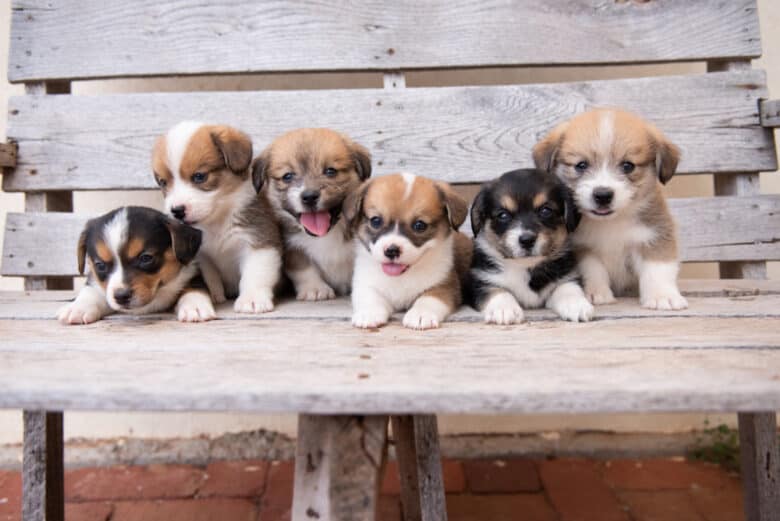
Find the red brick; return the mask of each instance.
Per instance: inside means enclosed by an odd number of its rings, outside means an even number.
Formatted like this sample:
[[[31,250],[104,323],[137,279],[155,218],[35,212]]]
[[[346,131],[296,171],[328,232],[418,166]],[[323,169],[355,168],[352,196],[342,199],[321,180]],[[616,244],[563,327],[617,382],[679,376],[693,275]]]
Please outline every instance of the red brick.
[[[621,501],[627,506],[634,521],[704,521],[702,517],[698,514],[690,497],[686,491],[678,490],[662,490],[658,491],[625,491],[619,494]]]
[[[259,460],[255,461],[229,461],[217,462],[209,464],[206,470],[205,481],[198,492],[198,497],[258,497],[262,495],[265,486],[268,462]]]
[[[0,521],[15,521],[21,518],[21,499],[22,491],[21,474],[18,472],[8,472],[0,471]]]
[[[521,519],[525,521],[557,521],[557,516],[542,494],[490,495],[475,495],[464,494],[460,495],[447,495],[448,521],[515,521]]]
[[[463,467],[459,461],[451,460],[442,460],[442,469],[445,491],[449,493],[458,493],[465,491],[465,479]],[[385,494],[400,495],[400,482],[397,461],[388,461],[386,465],[382,486],[381,493]]]
[[[693,503],[697,511],[708,521],[740,521],[744,520],[743,499],[741,485],[737,481],[736,484],[719,490],[709,489],[694,487],[689,492]]]
[[[65,492],[66,500],[71,501],[141,499],[168,499],[192,497],[204,481],[204,471],[191,466],[181,465],[152,465],[148,466],[121,466],[105,468],[85,468],[67,472],[65,478]]]
[[[266,489],[261,502],[259,521],[289,521],[291,516],[294,479],[294,461],[275,461],[270,464],[268,471]]]
[[[65,519],[68,521],[108,521],[112,515],[113,509],[113,504],[105,502],[89,502],[85,503],[66,503],[65,508]]]
[[[629,518],[612,491],[603,480],[596,465],[591,461],[572,459],[560,459],[540,462],[540,476],[545,489],[555,510],[559,513],[562,521],[628,521]]]
[[[121,502],[115,504],[114,511],[111,521],[255,521],[257,513],[254,503],[245,499],[233,499],[216,498],[212,499],[172,500],[141,501]]]
[[[464,461],[463,465],[469,492],[485,493],[538,492],[541,487],[536,467],[533,461],[526,459],[491,460],[486,459]]]
[[[718,489],[728,485],[731,479],[727,472],[717,465],[698,462],[691,462],[667,459],[645,459],[641,460],[617,460],[604,463],[604,475],[607,482],[617,488],[629,490],[646,490],[685,489],[695,485],[700,487]]]
[[[401,510],[400,499],[398,496],[384,495],[379,498],[378,512],[377,517],[378,521],[401,521]]]

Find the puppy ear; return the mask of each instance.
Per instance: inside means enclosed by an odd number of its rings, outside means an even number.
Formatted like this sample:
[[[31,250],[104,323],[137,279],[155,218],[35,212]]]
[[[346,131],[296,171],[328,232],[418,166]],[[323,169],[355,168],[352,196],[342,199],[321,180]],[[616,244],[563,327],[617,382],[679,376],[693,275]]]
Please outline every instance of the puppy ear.
[[[92,223],[92,219],[86,223],[86,224],[80,235],[77,248],[78,268],[80,274],[84,274],[86,260],[87,244],[88,232]]]
[[[263,186],[267,178],[267,171],[270,164],[270,151],[266,150],[252,161],[251,168],[252,183],[257,193],[259,193]]]
[[[192,261],[196,255],[200,247],[202,239],[202,233],[201,231],[186,224],[173,219],[166,218],[166,225],[171,235],[172,245],[174,253],[179,262],[186,265]]]
[[[581,219],[581,214],[574,200],[572,191],[567,188],[564,188],[564,217],[566,228],[569,233],[573,232],[577,227]]]
[[[210,134],[213,142],[220,151],[223,156],[226,166],[232,171],[237,174],[242,175],[246,172],[250,164],[252,157],[252,142],[248,135],[234,128],[222,125],[212,127]]]
[[[468,213],[468,204],[465,199],[458,194],[448,183],[441,182],[437,182],[436,187],[441,197],[445,207],[451,227],[455,230],[458,230],[465,220]]]
[[[556,156],[566,129],[568,126],[568,121],[557,126],[533,147],[532,153],[535,165],[537,169],[543,172],[551,173],[555,164]]]
[[[368,150],[360,144],[351,141],[350,146],[349,146],[356,169],[361,180],[365,180],[369,178],[372,171],[371,160],[371,156]]]
[[[661,183],[665,184],[674,176],[680,157],[680,151],[678,147],[669,141],[661,131],[653,127],[651,131],[652,140],[654,143],[656,154],[656,168],[658,177]]]
[[[349,229],[352,229],[357,221],[362,211],[363,201],[370,185],[372,181],[366,181],[357,189],[350,192],[345,199],[342,208],[342,213]]]
[[[489,190],[488,185],[484,185],[479,192],[472,203],[470,213],[471,226],[474,237],[476,237],[483,227],[485,219],[485,206],[487,197],[486,196]]]

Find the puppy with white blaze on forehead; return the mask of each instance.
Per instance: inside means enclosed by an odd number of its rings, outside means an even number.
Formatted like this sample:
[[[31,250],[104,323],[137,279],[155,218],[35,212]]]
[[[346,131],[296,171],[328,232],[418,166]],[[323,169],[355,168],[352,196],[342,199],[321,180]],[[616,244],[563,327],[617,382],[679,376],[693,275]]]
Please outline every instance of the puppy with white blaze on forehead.
[[[346,199],[343,212],[348,223],[356,232],[356,257],[352,289],[353,325],[362,328],[375,328],[386,324],[394,311],[408,310],[403,319],[403,326],[415,329],[437,328],[462,302],[461,290],[471,261],[471,240],[457,230],[464,221],[467,213],[467,203],[447,184],[408,174],[394,174],[369,181]]]
[[[198,258],[205,281],[215,301],[221,302],[228,298],[236,298],[234,307],[237,312],[250,313],[268,312],[274,308],[274,292],[281,280],[282,246],[278,225],[273,212],[264,194],[257,194],[252,184],[249,168],[252,157],[252,144],[250,138],[241,131],[227,126],[185,121],[174,126],[155,143],[152,156],[154,176],[164,195],[166,211],[177,219],[202,231],[204,237]]]
[[[569,187],[583,217],[572,237],[573,245],[577,252],[586,295],[595,305],[615,302],[615,293],[620,295],[638,288],[641,306],[653,309],[685,309],[688,304],[676,285],[679,265],[675,225],[663,195],[661,185],[667,183],[674,175],[681,152],[659,130],[634,114],[618,110],[601,109],[583,113],[560,125],[534,147],[533,154],[537,168],[555,175]]]

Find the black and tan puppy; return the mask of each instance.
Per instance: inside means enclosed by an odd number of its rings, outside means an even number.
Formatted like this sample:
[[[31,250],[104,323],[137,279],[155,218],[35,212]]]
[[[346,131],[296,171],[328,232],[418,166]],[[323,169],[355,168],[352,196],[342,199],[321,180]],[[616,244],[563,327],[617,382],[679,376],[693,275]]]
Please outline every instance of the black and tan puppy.
[[[175,303],[179,321],[205,321],[216,317],[211,299],[206,290],[192,288],[192,282],[198,275],[198,267],[194,259],[201,243],[201,232],[149,208],[137,207],[122,207],[89,221],[80,236],[78,247],[79,272],[83,273],[88,259],[90,267],[87,282],[75,300],[59,310],[58,319],[65,324],[88,324],[114,312],[143,314],[169,310]]]
[[[301,300],[322,300],[349,293],[354,263],[354,250],[349,232],[342,217],[342,208],[345,198],[356,190],[371,173],[371,161],[369,151],[333,129],[307,128],[292,131],[277,138],[252,162],[252,174],[255,190],[266,194],[281,224],[285,248],[285,272],[294,284],[297,298]]]
[[[512,324],[523,320],[523,308],[538,308],[546,305],[564,319],[572,321],[587,321],[592,317],[593,307],[587,299],[578,281],[577,260],[570,244],[569,233],[576,228],[579,216],[565,186],[555,178],[535,170],[516,170],[504,174],[498,179],[483,186],[471,207],[471,223],[474,236],[474,253],[466,295],[472,305],[483,314],[487,323]]]

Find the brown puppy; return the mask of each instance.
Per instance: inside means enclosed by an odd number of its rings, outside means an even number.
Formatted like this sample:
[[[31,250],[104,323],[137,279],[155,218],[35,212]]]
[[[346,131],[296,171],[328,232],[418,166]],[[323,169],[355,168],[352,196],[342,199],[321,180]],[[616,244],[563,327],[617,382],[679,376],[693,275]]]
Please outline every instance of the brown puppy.
[[[678,289],[676,281],[679,267],[675,226],[660,187],[674,175],[679,158],[679,150],[656,128],[634,114],[617,110],[595,110],[581,114],[559,126],[534,147],[533,153],[537,168],[557,175],[571,190],[583,218],[571,238],[580,258],[579,268],[583,277],[586,295],[595,305],[614,302],[614,292],[619,294],[638,286],[642,306],[655,309],[682,309],[688,306]]]
[[[368,150],[341,134],[329,129],[306,128],[292,131],[276,138],[252,164],[252,177],[256,191],[267,194],[281,224],[285,247],[285,271],[294,284],[298,300],[320,300],[333,298],[337,294],[347,294],[350,290],[354,260],[354,249],[351,245],[350,236],[342,218],[342,208],[345,198],[356,190],[371,173],[371,160]]]
[[[435,328],[462,303],[461,288],[469,268],[472,252],[471,241],[457,230],[464,221],[468,210],[467,203],[446,184],[410,174],[395,174],[372,180],[349,197],[344,207],[344,214],[354,228],[358,239],[352,292],[353,314],[352,322],[356,327],[373,328],[386,324],[394,311],[409,309],[403,319],[404,326],[416,329]]]

